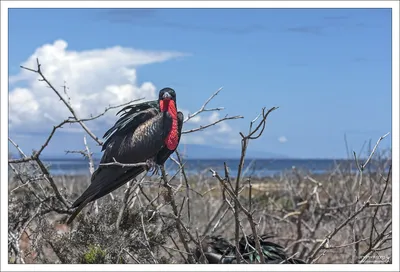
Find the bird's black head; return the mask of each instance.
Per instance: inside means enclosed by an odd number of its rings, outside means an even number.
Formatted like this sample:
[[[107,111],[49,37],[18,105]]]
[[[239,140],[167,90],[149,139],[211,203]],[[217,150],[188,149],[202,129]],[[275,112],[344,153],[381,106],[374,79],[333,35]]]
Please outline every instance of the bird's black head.
[[[169,100],[173,100],[176,104],[176,95],[175,91],[171,88],[167,87],[160,90],[159,95],[159,101],[164,100],[164,101]]]

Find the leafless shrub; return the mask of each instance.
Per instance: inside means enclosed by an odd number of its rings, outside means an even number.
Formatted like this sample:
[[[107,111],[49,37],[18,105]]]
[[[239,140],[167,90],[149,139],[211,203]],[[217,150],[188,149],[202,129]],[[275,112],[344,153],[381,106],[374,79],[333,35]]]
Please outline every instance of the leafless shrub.
[[[111,106],[97,116],[86,118],[78,117],[71,104],[65,87],[63,95],[45,78],[38,60],[37,69],[23,68],[38,74],[69,110],[72,115],[54,128],[42,146],[30,155],[26,155],[13,140],[9,139],[20,155],[18,159],[9,158],[9,263],[208,263],[207,258],[198,258],[206,237],[212,235],[232,238],[235,259],[246,262],[240,247],[240,237],[258,237],[264,234],[274,234],[273,241],[283,246],[286,253],[291,258],[302,259],[309,263],[391,263],[392,230],[391,155],[378,150],[379,143],[385,135],[369,151],[363,164],[356,154],[353,165],[339,164],[330,173],[317,175],[296,168],[282,173],[278,176],[259,179],[251,178],[251,168],[244,169],[247,146],[262,136],[269,114],[278,108],[263,109],[261,114],[251,122],[248,134],[240,133],[242,150],[237,173],[231,174],[229,165],[223,164],[223,174],[209,168],[197,175],[187,175],[185,163],[180,153],[176,152],[176,158],[170,158],[180,167],[176,173],[162,167],[160,177],[145,175],[91,204],[80,213],[72,226],[64,225],[65,220],[71,212],[70,205],[85,189],[89,181],[88,176],[52,176],[40,155],[59,128],[68,123],[78,123],[91,139],[101,145],[101,141],[89,128],[86,123],[103,116],[106,111],[120,106]],[[253,262],[265,262],[262,244],[256,239],[250,243],[245,239],[246,246],[260,257]],[[88,161],[89,172],[94,173],[94,163],[85,137],[81,150],[67,152],[82,154]],[[219,111],[223,108],[206,108],[208,104],[222,89],[218,89],[198,111],[186,118],[185,122],[205,111]],[[226,120],[242,118],[241,116],[226,116],[213,123],[183,132],[192,134]],[[358,171],[352,172],[355,165]]]

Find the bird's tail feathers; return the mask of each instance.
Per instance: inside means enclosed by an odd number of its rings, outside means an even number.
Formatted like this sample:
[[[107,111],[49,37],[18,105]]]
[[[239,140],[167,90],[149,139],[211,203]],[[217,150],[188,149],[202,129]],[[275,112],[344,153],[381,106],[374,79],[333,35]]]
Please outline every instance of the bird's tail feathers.
[[[69,225],[77,215],[89,202],[94,201],[104,196],[120,187],[127,182],[140,174],[144,171],[144,167],[136,167],[129,169],[123,168],[119,166],[113,166],[114,168],[109,167],[105,168],[98,168],[92,177],[92,181],[90,185],[82,195],[72,204],[71,208],[77,208],[68,220]]]

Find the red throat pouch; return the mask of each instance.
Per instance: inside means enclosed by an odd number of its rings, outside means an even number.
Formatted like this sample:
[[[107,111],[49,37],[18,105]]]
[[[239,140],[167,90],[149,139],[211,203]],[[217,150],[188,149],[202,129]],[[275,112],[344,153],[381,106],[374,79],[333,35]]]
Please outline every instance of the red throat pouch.
[[[160,107],[161,111],[168,111],[172,118],[172,125],[170,130],[165,140],[164,140],[166,147],[170,150],[175,150],[178,144],[179,137],[178,134],[178,128],[177,111],[175,103],[173,100],[166,100],[168,101],[161,100],[160,103]]]

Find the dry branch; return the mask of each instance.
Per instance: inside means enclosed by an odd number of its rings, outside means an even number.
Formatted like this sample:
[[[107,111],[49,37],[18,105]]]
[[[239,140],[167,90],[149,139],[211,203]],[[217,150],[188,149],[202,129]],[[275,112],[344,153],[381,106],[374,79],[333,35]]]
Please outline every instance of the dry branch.
[[[261,263],[266,263],[263,251],[261,247],[255,221],[254,220],[252,210],[247,210],[239,200],[239,195],[241,191],[240,187],[242,172],[244,166],[244,162],[249,141],[257,139],[262,135],[266,126],[266,121],[269,114],[279,107],[274,107],[266,111],[263,107],[262,113],[250,122],[249,132],[246,136],[240,132],[242,139],[242,146],[240,159],[234,189],[232,186],[228,169],[226,164],[224,164],[225,174],[225,179],[222,179],[217,172],[211,169],[212,175],[217,178],[220,183],[229,194],[234,203],[233,210],[235,222],[235,239],[236,249],[239,248],[239,234],[241,227],[240,218],[239,220],[240,209],[245,214],[248,220],[254,239],[256,249],[260,258]],[[236,259],[240,260],[244,258],[239,253],[237,249],[236,252]],[[253,125],[262,115],[262,117],[257,126],[253,130]],[[225,197],[226,203],[231,206],[229,202]],[[251,203],[251,190],[250,192],[249,198]],[[249,179],[250,187],[251,189],[251,183]],[[257,136],[253,136],[257,133]],[[244,236],[246,240],[246,235],[244,235]]]
[[[223,110],[225,108],[221,107],[220,107],[208,109],[206,107],[211,100],[222,90],[222,86],[212,95],[207,99],[205,103],[201,106],[199,110],[192,114],[189,114],[187,118],[184,120],[184,124],[185,123],[193,118],[198,115],[204,112],[219,111]],[[231,116],[227,115],[226,116],[215,121],[209,124],[200,126],[197,128],[182,131],[182,134],[186,134],[204,130],[205,129],[215,125],[221,122],[229,120],[231,120],[240,119],[244,117],[239,115],[235,116]]]
[[[46,83],[56,94],[68,109],[70,111],[74,118],[88,134],[94,140],[100,145],[104,144],[103,143],[86,125],[83,121],[80,121],[75,111],[70,104],[56,89],[47,79],[42,72],[41,67],[41,63],[40,65],[38,58],[37,60],[37,66],[36,70],[22,66],[20,66],[21,68],[38,74],[42,78],[39,80],[46,82]]]
[[[182,243],[185,249],[185,251],[190,253],[188,256],[188,260],[191,264],[195,262],[193,256],[183,233],[182,228],[183,227],[184,227],[182,220],[181,222],[180,214],[178,211],[177,206],[175,202],[174,194],[172,190],[172,188],[168,182],[168,181],[164,167],[165,166],[161,166],[162,179],[164,182],[163,186],[167,189],[168,193],[168,199],[172,208],[174,216],[175,216],[176,224],[176,228],[178,232],[180,240]],[[190,234],[188,231],[186,232]]]
[[[245,234],[243,243],[258,256],[261,263],[269,262],[257,237],[266,230],[276,234],[275,240],[287,251],[291,250],[289,259],[294,258],[307,259],[307,263],[324,262],[338,263],[353,262],[365,263],[376,254],[387,254],[391,249],[392,230],[391,211],[392,206],[391,185],[391,160],[384,162],[377,171],[363,171],[379,154],[377,146],[388,134],[381,137],[362,165],[355,156],[358,171],[354,176],[347,167],[339,165],[328,175],[316,176],[310,173],[297,170],[283,172],[280,176],[262,179],[248,178],[248,171],[253,164],[244,169],[247,148],[251,140],[258,139],[265,131],[268,114],[277,108],[265,109],[251,122],[247,135],[241,134],[241,154],[236,177],[231,177],[228,165],[224,163],[224,175],[220,176],[217,171],[211,170],[213,177],[202,174],[191,176],[180,153],[176,151],[177,159],[170,158],[178,165],[177,171],[167,176],[165,169],[161,166],[161,194],[157,189],[160,180],[154,177],[139,181],[129,181],[127,190],[115,191],[116,202],[104,197],[99,203],[99,209],[94,215],[89,213],[80,221],[78,227],[66,235],[61,235],[50,225],[71,212],[68,208],[77,186],[82,187],[81,179],[70,182],[63,177],[53,177],[41,160],[41,155],[59,128],[66,124],[79,123],[84,131],[99,144],[103,143],[86,127],[85,122],[102,117],[107,111],[130,103],[105,108],[104,112],[88,118],[78,118],[72,106],[67,87],[63,86],[64,95],[56,90],[44,77],[38,60],[37,69],[23,68],[39,75],[58,96],[73,115],[54,127],[40,148],[28,157],[13,139],[8,139],[21,156],[17,159],[9,159],[9,165],[13,173],[10,180],[9,223],[9,256],[17,263],[31,263],[30,252],[37,254],[36,262],[55,262],[45,251],[51,250],[56,256],[56,262],[79,262],[90,244],[99,245],[101,249],[107,249],[107,254],[101,262],[110,263],[131,262],[135,263],[198,262],[192,246],[198,247],[206,263],[207,253],[203,251],[204,236],[208,234],[221,234],[228,238],[234,238],[236,247],[228,257],[246,264],[249,253],[243,254],[239,251],[239,239],[242,234],[252,233],[255,242],[251,245]],[[221,92],[220,88],[197,111],[187,116],[185,123],[203,112],[222,111],[223,107],[208,108],[209,103]],[[81,151],[67,151],[79,153],[88,158],[90,174],[94,172],[94,162],[85,137]],[[242,116],[226,116],[212,123],[182,132],[184,134],[196,132],[215,125],[223,121],[242,118]],[[144,167],[146,171],[152,163],[142,162],[131,164],[121,163],[115,160],[99,166]],[[19,243],[28,231],[29,250]],[[58,190],[68,184],[71,189]],[[44,181],[51,186],[42,186]],[[214,190],[220,185],[221,190]],[[202,236],[197,232],[202,229]],[[216,179],[219,185],[213,184]]]
[[[337,227],[335,227],[333,231],[329,233],[326,237],[320,244],[307,260],[307,263],[312,263],[318,253],[331,239],[345,226],[354,218],[359,214],[364,211],[364,209],[369,207],[370,203],[369,200],[365,202],[362,207],[350,216],[345,220]]]

